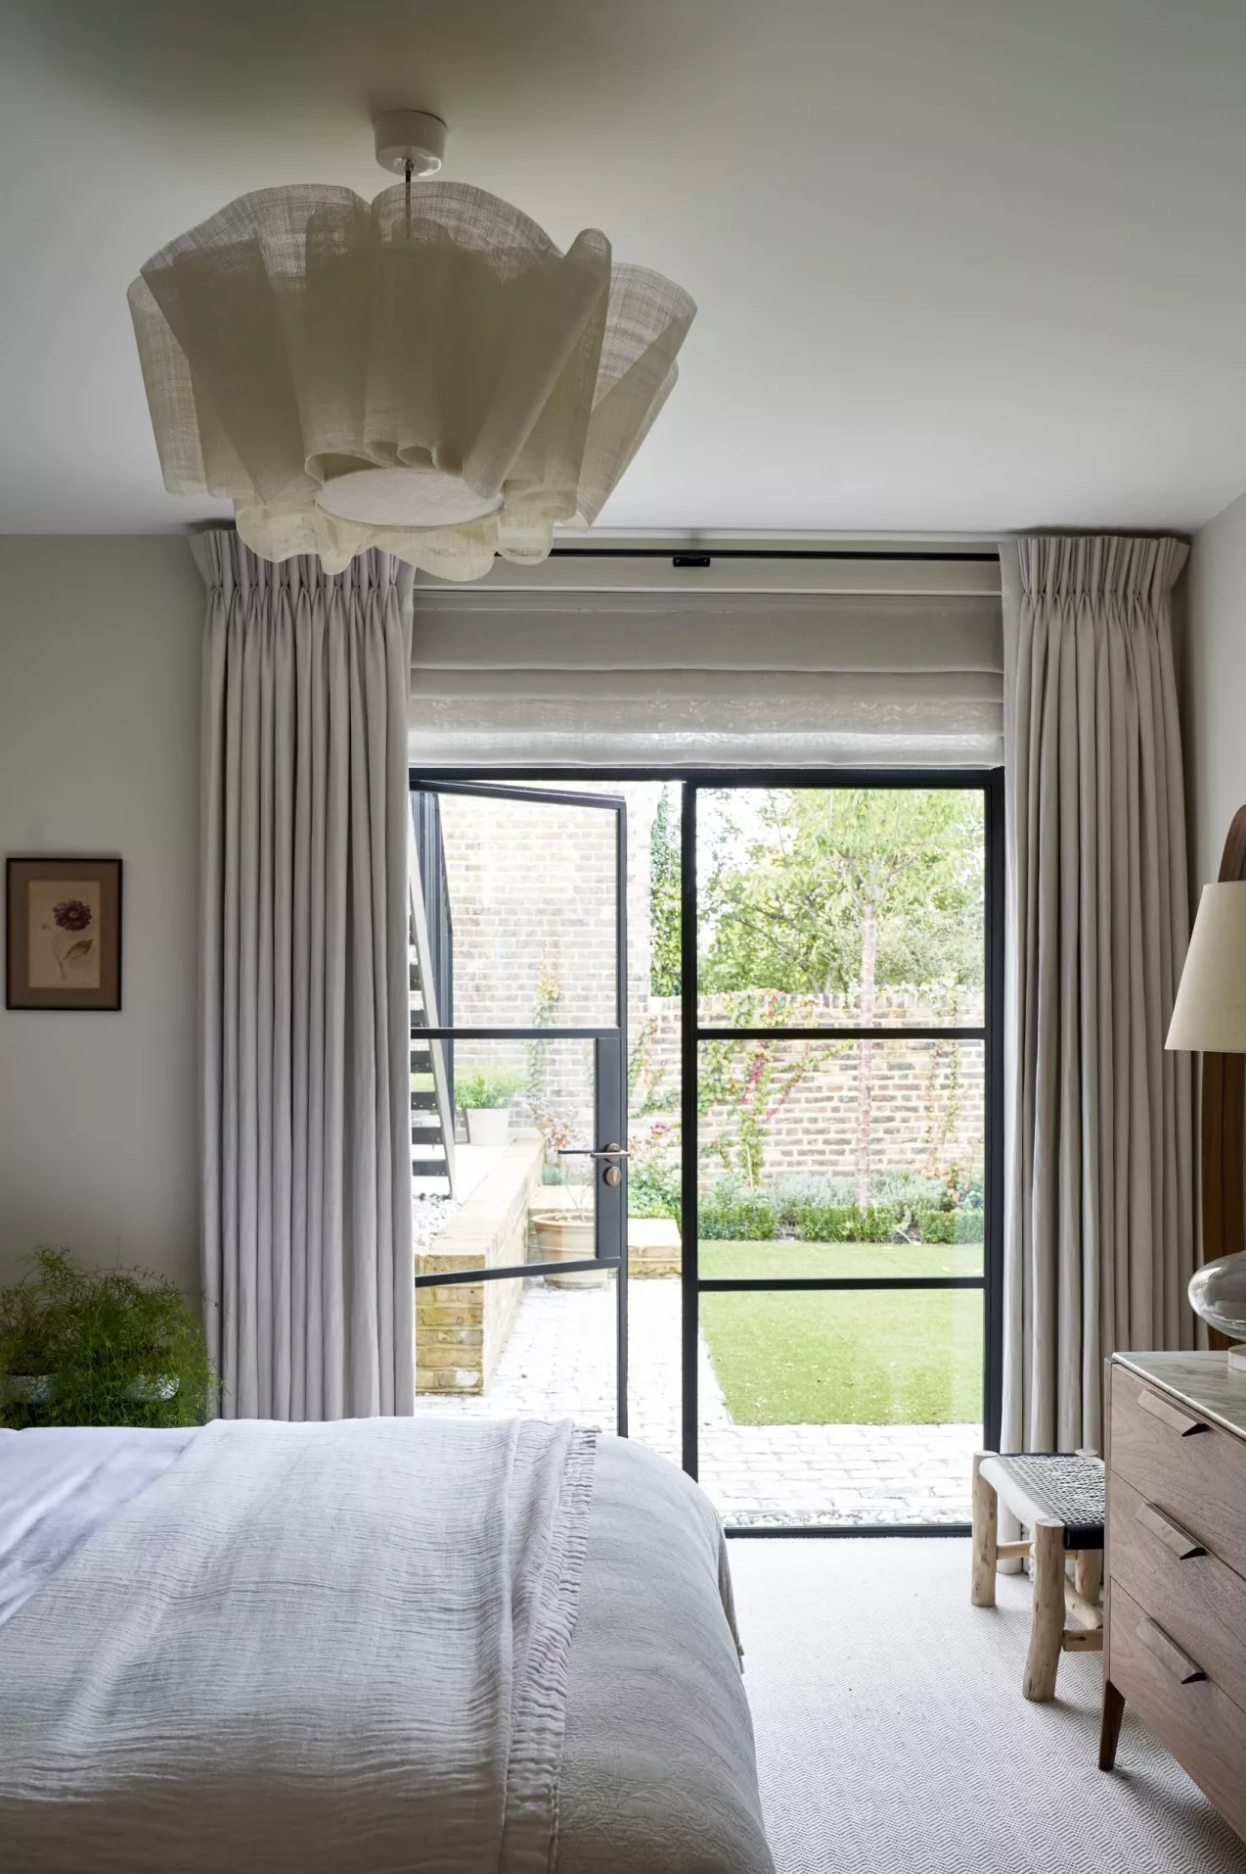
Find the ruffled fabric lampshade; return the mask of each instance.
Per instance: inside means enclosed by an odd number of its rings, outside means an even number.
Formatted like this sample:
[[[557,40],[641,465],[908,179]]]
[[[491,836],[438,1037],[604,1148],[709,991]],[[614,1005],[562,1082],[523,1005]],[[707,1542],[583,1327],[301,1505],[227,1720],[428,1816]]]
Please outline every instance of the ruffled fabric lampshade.
[[[370,204],[348,189],[308,185],[265,190],[240,198],[154,255],[129,290],[129,298],[165,484],[174,493],[225,496],[234,502],[239,535],[270,561],[316,552],[331,573],[374,546],[446,578],[465,580],[485,574],[495,553],[527,563],[546,557],[556,523],[591,524],[633,457],[676,380],[676,357],[696,310],[686,292],[657,273],[615,264],[604,234],[585,230],[563,255],[541,228],[508,204],[471,186],[439,180],[387,189]]]

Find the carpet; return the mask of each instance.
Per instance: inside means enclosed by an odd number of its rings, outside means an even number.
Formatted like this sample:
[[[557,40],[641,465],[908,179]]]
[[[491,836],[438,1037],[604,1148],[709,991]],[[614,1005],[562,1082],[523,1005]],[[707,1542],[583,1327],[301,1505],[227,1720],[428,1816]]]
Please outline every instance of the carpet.
[[[1139,1722],[1126,1712],[1116,1772],[1107,1776],[1096,1768],[1102,1661],[1095,1655],[1065,1655],[1054,1704],[1030,1705],[1020,1692],[1031,1605],[1028,1581],[1001,1576],[996,1610],[970,1607],[967,1539],[746,1539],[730,1545],[766,1821],[779,1874],[1140,1874],[1246,1874],[1246,1848]]]

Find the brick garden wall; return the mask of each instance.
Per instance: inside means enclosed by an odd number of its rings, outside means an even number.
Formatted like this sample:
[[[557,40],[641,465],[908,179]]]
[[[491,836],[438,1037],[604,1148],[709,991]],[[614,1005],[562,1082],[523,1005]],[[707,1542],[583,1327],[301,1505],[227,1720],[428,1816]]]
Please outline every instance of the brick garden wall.
[[[954,1164],[966,1175],[981,1175],[985,1116],[984,1051],[981,1044],[882,1038],[871,1044],[871,1166],[874,1171],[901,1170],[940,1177]],[[756,1183],[794,1174],[850,1178],[856,1170],[861,1048],[854,1043],[733,1043],[730,1068],[747,1086],[748,1072],[766,1057],[783,1063],[762,1109],[765,1144]],[[654,999],[649,1003],[650,1038],[643,1050],[648,1083],[678,1089],[680,1003]],[[700,1122],[703,1187],[728,1168],[741,1169],[741,1133],[737,1102],[713,1104]],[[929,1011],[917,995],[879,998],[884,1019],[918,1021]],[[822,1018],[852,1025],[858,1013],[848,998],[835,998],[818,1011]],[[703,1000],[703,1025],[726,1021],[725,998],[708,997]],[[964,1011],[957,1025],[977,1025],[982,1017],[979,1008]],[[792,997],[794,1022],[804,1019],[808,1001]],[[724,1150],[706,1152],[717,1142]]]

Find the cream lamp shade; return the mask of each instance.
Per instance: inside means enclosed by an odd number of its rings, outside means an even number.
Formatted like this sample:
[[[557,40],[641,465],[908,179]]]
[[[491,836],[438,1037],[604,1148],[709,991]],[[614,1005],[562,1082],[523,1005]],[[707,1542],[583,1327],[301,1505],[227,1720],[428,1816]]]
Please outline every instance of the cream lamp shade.
[[[1204,887],[1177,994],[1166,1042],[1167,1049],[1223,1053],[1246,1053],[1246,881],[1211,883]]]

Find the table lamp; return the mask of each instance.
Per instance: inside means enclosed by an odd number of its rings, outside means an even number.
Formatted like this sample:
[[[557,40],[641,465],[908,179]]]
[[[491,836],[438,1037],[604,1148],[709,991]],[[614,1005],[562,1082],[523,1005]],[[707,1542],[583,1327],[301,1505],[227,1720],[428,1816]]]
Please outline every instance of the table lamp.
[[[1246,881],[1210,883],[1204,887],[1181,978],[1166,1041],[1167,1049],[1199,1051],[1215,1055],[1246,1054]],[[1246,1342],[1246,1254],[1240,1250],[1203,1264],[1190,1280],[1189,1297],[1192,1308],[1207,1324],[1236,1343]],[[1246,1376],[1246,1345],[1230,1345],[1227,1355],[1229,1366]]]

